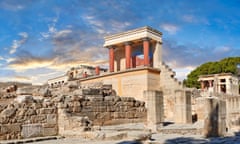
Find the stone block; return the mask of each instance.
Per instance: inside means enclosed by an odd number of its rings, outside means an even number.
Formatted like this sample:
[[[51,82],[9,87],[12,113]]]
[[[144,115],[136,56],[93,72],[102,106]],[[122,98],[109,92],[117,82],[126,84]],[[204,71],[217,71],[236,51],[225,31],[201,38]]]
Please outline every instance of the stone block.
[[[43,136],[42,132],[43,130],[42,125],[40,124],[25,124],[27,125],[22,125],[21,137],[22,136],[24,138],[39,137]]]
[[[94,107],[93,111],[96,112],[106,112],[107,108],[106,106],[97,106],[95,107]]]
[[[1,125],[1,134],[15,132],[20,132],[21,130],[21,124],[7,124],[5,125]]]
[[[114,112],[114,116],[113,114],[114,119],[118,119],[125,118],[126,117],[126,113],[124,112]]]
[[[41,109],[40,110],[40,114],[51,114],[55,112],[55,109],[53,108],[43,108]]]
[[[175,93],[175,105],[174,122],[177,123],[182,123],[180,124],[188,123],[192,123],[192,117],[191,100],[191,92],[189,91],[180,90],[176,90]]]
[[[105,96],[104,99],[104,101],[116,101],[121,98],[117,96]]]
[[[103,101],[104,99],[102,95],[95,95],[91,96],[88,96],[85,98],[92,102],[94,102]]]
[[[15,115],[16,111],[16,109],[14,108],[6,108],[8,109],[4,109],[1,113],[2,118],[3,117],[8,117],[6,118],[13,117]]]
[[[35,123],[39,123],[46,122],[46,118],[47,119],[45,114],[41,114],[39,115],[35,115],[31,116],[31,122]]]
[[[153,131],[157,131],[157,127],[163,122],[163,93],[160,91],[144,91],[144,96],[147,101],[147,127],[151,129]]]
[[[83,95],[99,95],[100,93],[100,89],[83,89],[82,91]]]
[[[124,102],[134,102],[135,100],[135,98],[131,97],[121,97],[121,100]]]
[[[112,112],[116,111],[116,108],[114,106],[110,105],[111,106],[107,106],[106,109],[107,112]]]
[[[215,97],[207,97],[203,100],[205,100],[205,105],[206,115],[204,121],[204,125],[203,134],[205,137],[209,137],[224,136],[226,132],[226,101],[220,99]]]
[[[45,128],[52,128],[56,127],[56,124],[53,124],[46,123],[42,124],[42,127]]]
[[[57,135],[58,132],[56,127],[48,128],[49,127],[44,127],[42,130],[42,135],[45,136],[52,136]]]
[[[47,117],[47,121],[45,121],[49,124],[56,124],[57,122],[57,115],[55,114],[48,114]]]

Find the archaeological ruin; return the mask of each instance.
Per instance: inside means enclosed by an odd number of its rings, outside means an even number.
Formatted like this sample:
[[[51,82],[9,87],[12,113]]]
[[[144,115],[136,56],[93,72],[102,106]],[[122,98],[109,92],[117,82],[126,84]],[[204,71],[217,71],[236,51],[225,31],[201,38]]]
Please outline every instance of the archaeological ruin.
[[[93,138],[100,137],[100,133],[104,126],[134,123],[142,123],[146,131],[153,133],[183,133],[199,134],[206,137],[225,136],[228,131],[240,131],[240,109],[239,78],[229,73],[210,75],[205,75],[198,77],[201,84],[201,89],[187,88],[175,78],[175,72],[162,60],[162,33],[157,30],[150,27],[142,27],[136,29],[104,37],[106,38],[103,47],[109,51],[109,69],[87,66],[74,67],[61,76],[48,80],[46,85],[38,86],[18,86],[16,85],[0,88],[0,140],[22,139],[35,137],[56,136],[83,136],[87,138]],[[129,137],[129,135],[121,133],[123,137]]]

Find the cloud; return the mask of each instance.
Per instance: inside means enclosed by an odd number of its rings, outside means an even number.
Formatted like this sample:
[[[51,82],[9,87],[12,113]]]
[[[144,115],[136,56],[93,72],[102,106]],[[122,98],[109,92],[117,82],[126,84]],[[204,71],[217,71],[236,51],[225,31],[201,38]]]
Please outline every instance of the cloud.
[[[17,75],[13,77],[16,79],[26,81],[30,81],[32,79],[26,76],[21,76]]]
[[[42,58],[30,57],[24,57],[16,59],[13,62],[12,60],[8,66],[8,69],[11,69],[17,72],[19,72],[26,71],[26,70],[39,68],[48,67],[54,63],[54,60]]]
[[[56,25],[58,21],[58,17],[53,17],[55,18],[46,18],[46,20],[48,23],[48,31],[46,32],[40,32],[41,39],[40,37],[39,39],[40,41],[50,38],[56,33],[57,33],[57,30]]]
[[[187,15],[183,15],[182,18],[183,21],[189,23],[193,23],[202,24],[209,25],[209,21],[204,17],[192,15],[190,14],[185,14]]]
[[[24,2],[20,3],[19,2],[18,0],[10,0],[8,1],[1,1],[0,4],[0,8],[6,9],[7,10],[16,11],[21,10],[25,8]],[[25,2],[30,0],[24,0]]]
[[[186,23],[187,22],[191,23],[196,21],[195,17],[192,15],[183,15],[183,19]]]
[[[214,49],[213,50],[214,53],[218,53],[218,54],[222,53],[226,53],[231,51],[232,49],[230,47],[226,46],[220,46],[222,47],[218,47]]]
[[[197,67],[186,67],[182,68],[177,68],[173,70],[176,72],[176,78],[179,78],[177,79],[181,81],[185,79],[186,79],[187,76],[190,72],[191,71],[195,69]]]
[[[72,34],[72,30],[66,29],[67,30],[62,30],[57,32],[54,36],[56,38],[63,37],[67,37],[71,32]]]
[[[105,20],[103,20],[101,16],[98,17],[94,15],[89,15],[89,14],[87,15],[83,15],[82,17],[85,22],[95,31],[99,34],[101,34],[105,35],[110,33],[114,33],[123,31],[130,26],[131,26],[131,22],[129,21],[125,21],[125,23],[123,18],[121,21],[111,19]],[[105,26],[108,25],[107,27]]]
[[[0,60],[4,60],[5,59],[1,56],[0,55]]]
[[[203,47],[193,44],[187,44],[181,45],[179,44],[174,40],[167,39],[169,40],[164,39],[163,48],[163,59],[166,63],[171,65],[171,67],[175,68],[179,68],[194,67],[199,66],[199,65],[209,61],[217,61],[226,57],[238,56],[240,55],[239,50],[235,49],[237,48],[232,48],[224,46],[215,48],[216,47],[203,46]]]
[[[27,40],[28,38],[28,34],[26,32],[22,32],[18,34],[21,38],[19,39],[21,40],[13,40],[13,42],[9,52],[9,54],[14,54],[17,50],[17,49],[23,45]]]
[[[175,34],[179,29],[179,27],[173,24],[163,24],[162,23],[161,28],[164,28],[162,29],[166,31],[170,34]]]
[[[32,81],[30,77],[25,76],[13,75],[14,76],[0,77],[0,81],[7,82],[11,81],[18,82],[22,82],[31,83]]]

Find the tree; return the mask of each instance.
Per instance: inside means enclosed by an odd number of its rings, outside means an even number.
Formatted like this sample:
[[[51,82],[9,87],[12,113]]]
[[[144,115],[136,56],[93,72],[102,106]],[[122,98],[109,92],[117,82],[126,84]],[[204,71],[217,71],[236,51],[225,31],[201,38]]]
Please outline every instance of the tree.
[[[240,62],[240,57],[228,57],[230,58],[225,58],[219,61],[215,62],[208,62],[201,65],[194,70],[188,75],[186,80],[184,80],[184,84],[188,87],[193,87],[200,88],[200,84],[198,81],[199,76],[202,75],[211,74],[224,73],[228,73],[237,74],[237,64],[239,64]]]

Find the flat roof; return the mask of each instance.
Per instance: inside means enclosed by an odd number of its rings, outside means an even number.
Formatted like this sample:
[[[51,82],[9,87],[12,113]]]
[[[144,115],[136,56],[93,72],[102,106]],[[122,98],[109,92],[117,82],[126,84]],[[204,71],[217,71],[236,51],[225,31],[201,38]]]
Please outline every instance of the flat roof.
[[[146,27],[143,27],[127,31],[115,34],[114,34],[104,37],[105,40],[104,47],[106,47],[123,43],[136,40],[138,39],[149,38],[156,41],[161,42],[162,42],[162,33],[159,31],[148,26],[144,26]]]

